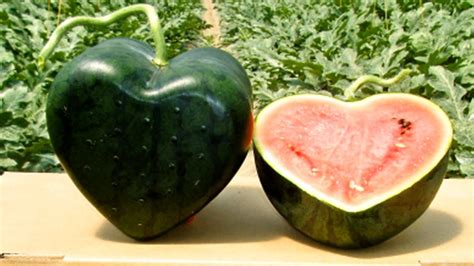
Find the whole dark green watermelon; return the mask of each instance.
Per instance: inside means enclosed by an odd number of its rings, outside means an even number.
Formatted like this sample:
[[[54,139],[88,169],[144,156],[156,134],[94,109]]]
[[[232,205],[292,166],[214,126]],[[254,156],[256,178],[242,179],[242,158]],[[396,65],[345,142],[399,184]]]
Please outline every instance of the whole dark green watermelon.
[[[49,93],[47,108],[47,124],[53,147],[66,171],[83,194],[114,225],[130,237],[141,240],[153,238],[171,229],[199,211],[225,187],[239,168],[249,148],[252,131],[252,107],[250,82],[243,68],[230,54],[216,48],[205,48],[193,49],[174,58],[166,66],[158,67],[151,62],[155,51],[145,43],[129,39],[112,39],[90,48],[66,65],[58,74]]]

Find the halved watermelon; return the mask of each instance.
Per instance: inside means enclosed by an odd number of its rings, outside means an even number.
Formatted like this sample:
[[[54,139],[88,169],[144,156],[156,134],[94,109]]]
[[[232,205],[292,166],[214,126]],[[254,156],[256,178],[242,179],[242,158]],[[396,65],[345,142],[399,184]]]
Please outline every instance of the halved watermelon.
[[[452,137],[452,128],[448,117],[437,105],[419,96],[400,93],[386,93],[372,96],[360,101],[346,102],[322,95],[301,95],[287,97],[276,101],[264,108],[258,116],[255,124],[254,147],[257,170],[263,187],[272,204],[292,226],[315,240],[334,246],[348,248],[364,247],[376,244],[389,238],[401,231],[417,219],[428,207],[435,195],[446,173],[449,149]]]

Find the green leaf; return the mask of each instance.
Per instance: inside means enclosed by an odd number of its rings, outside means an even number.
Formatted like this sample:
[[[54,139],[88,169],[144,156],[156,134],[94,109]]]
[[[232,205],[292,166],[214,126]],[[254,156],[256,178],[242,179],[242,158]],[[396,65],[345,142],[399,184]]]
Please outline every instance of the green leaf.
[[[0,93],[0,99],[2,99],[2,108],[6,110],[13,108],[17,106],[21,103],[27,101],[26,96],[28,92],[28,88],[24,86],[23,86],[12,89],[14,88],[9,88],[5,90],[6,91]]]
[[[461,121],[463,122],[459,122],[455,123],[455,138],[458,143],[464,146],[466,146],[474,149],[474,122],[472,121]]]
[[[19,128],[13,125],[12,126],[6,127],[2,127],[0,133],[0,139],[2,139],[2,141],[9,142],[19,142],[21,139],[21,135],[17,134],[19,133]]]
[[[472,99],[471,100],[469,106],[469,111],[467,119],[469,122],[474,123],[474,98]]]
[[[14,58],[13,54],[9,51],[7,51],[4,47],[0,46],[0,64],[3,64],[13,62]]]
[[[6,169],[14,167],[17,165],[16,161],[12,159],[8,158],[0,158],[0,169]]]
[[[460,77],[461,77],[461,81],[460,82],[464,84],[469,84],[474,85],[474,59],[471,64],[464,67],[459,68],[458,72]],[[473,44],[474,46],[474,41]],[[474,54],[474,51],[473,52]]]
[[[434,77],[427,82],[435,91],[443,93],[445,97],[437,100],[437,101],[443,108],[446,111],[455,119],[461,121],[465,119],[464,112],[467,107],[467,103],[461,99],[466,95],[466,90],[462,87],[454,83],[454,77],[453,73],[452,73],[441,66],[433,66],[429,68],[429,72]]]
[[[460,170],[466,175],[470,178],[474,178],[474,152],[473,152],[464,151],[459,153],[455,156],[460,165]]]

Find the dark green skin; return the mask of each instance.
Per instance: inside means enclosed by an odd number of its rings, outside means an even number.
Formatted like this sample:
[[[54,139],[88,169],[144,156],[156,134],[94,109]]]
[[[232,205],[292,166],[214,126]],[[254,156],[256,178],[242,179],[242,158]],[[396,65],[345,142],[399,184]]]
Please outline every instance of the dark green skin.
[[[347,249],[368,247],[382,242],[396,235],[407,227],[423,214],[434,198],[442,182],[447,170],[448,156],[446,155],[432,171],[411,187],[397,195],[367,210],[355,213],[350,213],[335,207],[308,194],[279,174],[264,160],[254,145],[254,153],[257,170],[261,183],[268,198],[280,214],[296,229],[307,236],[317,241],[330,246]]]
[[[153,49],[144,43],[129,39],[112,39],[90,48],[66,65],[57,75],[48,98],[47,111],[47,124],[53,147],[63,166],[76,185],[92,204],[113,224],[127,235],[138,240],[151,239],[171,229],[196,213],[215,197],[229,182],[242,163],[249,148],[247,140],[252,131],[251,90],[247,75],[238,62],[226,52],[212,48],[195,49],[173,58],[166,67],[159,68],[151,63],[154,53]]]

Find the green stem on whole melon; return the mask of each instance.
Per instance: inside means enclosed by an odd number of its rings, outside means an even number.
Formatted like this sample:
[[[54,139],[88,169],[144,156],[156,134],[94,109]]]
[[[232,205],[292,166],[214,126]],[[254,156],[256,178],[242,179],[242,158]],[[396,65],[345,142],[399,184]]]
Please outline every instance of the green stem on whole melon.
[[[61,23],[52,34],[48,41],[41,51],[38,57],[38,65],[41,70],[43,68],[45,61],[52,52],[64,34],[69,30],[77,26],[107,26],[121,19],[129,16],[134,13],[144,13],[147,15],[149,23],[150,23],[151,31],[155,46],[155,56],[152,61],[155,65],[162,66],[167,65],[166,50],[166,46],[163,33],[157,13],[153,6],[146,4],[136,4],[118,10],[102,17],[97,17],[79,16],[70,18]]]
[[[360,88],[363,85],[367,83],[372,83],[381,86],[390,86],[399,82],[409,75],[412,71],[408,69],[403,69],[401,72],[394,77],[389,79],[383,79],[379,77],[371,75],[365,75],[360,77],[356,80],[344,91],[344,95],[347,101],[348,100],[354,100],[355,93],[359,87]]]

